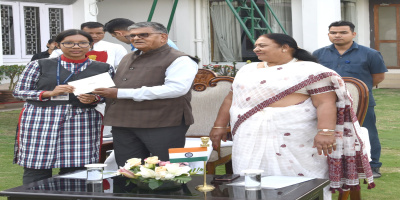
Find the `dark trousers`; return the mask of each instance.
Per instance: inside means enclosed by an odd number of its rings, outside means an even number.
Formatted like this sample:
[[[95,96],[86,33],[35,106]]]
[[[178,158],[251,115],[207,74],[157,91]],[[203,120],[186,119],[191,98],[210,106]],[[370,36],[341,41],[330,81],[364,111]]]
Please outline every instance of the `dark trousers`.
[[[185,135],[189,127],[183,123],[181,125],[172,127],[154,128],[140,128],[112,127],[113,142],[115,157],[118,166],[124,166],[126,161],[131,158],[141,158],[143,162],[143,160],[151,155],[154,156],[158,156],[159,160],[164,161],[169,161],[169,157],[168,148],[183,148],[185,144]]]
[[[380,141],[378,136],[378,132],[376,126],[376,116],[374,110],[374,106],[369,106],[362,126],[368,129],[369,138],[371,147],[371,157],[372,161],[370,162],[370,166],[372,167],[376,167],[378,168],[382,166],[382,163],[379,161],[381,153],[381,146]]]
[[[37,181],[45,179],[52,177],[52,169],[38,169],[24,168],[23,181],[23,185],[28,184]],[[87,168],[83,167],[73,167],[71,168],[60,168],[59,176],[60,175],[75,172],[73,171],[84,170]]]

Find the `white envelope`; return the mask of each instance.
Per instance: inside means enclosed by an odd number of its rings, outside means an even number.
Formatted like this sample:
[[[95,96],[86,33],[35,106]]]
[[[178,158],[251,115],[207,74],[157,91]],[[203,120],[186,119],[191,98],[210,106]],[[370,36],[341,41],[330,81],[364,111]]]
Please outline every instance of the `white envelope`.
[[[89,93],[93,91],[98,88],[105,88],[114,87],[115,85],[113,81],[108,72],[104,72],[104,73],[93,76],[78,80],[69,82],[67,84],[75,87],[74,93],[76,96],[82,94]]]

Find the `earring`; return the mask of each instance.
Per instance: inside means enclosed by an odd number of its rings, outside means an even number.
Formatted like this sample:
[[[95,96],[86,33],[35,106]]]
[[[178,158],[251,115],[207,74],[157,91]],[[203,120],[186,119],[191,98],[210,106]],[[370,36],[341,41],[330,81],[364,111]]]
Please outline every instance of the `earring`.
[[[283,50],[281,51],[285,53],[287,51],[288,50]]]

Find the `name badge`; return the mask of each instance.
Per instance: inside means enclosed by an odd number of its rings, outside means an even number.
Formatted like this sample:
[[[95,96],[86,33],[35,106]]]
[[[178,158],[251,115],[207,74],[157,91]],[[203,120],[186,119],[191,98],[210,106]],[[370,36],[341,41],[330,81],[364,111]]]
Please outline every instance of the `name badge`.
[[[67,93],[64,94],[56,96],[53,96],[52,95],[51,100],[56,101],[64,101],[69,100],[69,94]]]

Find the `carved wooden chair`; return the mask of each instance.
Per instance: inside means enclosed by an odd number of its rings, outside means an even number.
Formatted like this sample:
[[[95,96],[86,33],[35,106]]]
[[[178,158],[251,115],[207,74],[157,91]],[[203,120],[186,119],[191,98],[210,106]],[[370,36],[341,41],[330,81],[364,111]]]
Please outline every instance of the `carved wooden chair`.
[[[356,78],[350,77],[342,77],[346,85],[347,90],[349,91],[353,99],[353,108],[356,113],[358,120],[360,125],[362,125],[368,108],[369,98],[368,88],[365,84],[365,83],[360,80]]]
[[[104,162],[106,159],[107,152],[108,150],[112,150],[114,149],[113,146],[113,142],[111,141],[106,141],[102,143],[100,150],[100,156],[99,163],[104,163]]]
[[[199,69],[195,79],[192,94],[192,100],[191,102],[194,119],[194,124],[191,125],[185,137],[199,137],[208,136],[216,118],[220,107],[224,99],[229,92],[234,78],[225,76],[218,76],[210,70],[204,69]],[[225,164],[226,172],[232,175],[232,165],[231,160],[232,146],[227,146],[226,147],[222,147],[213,150],[209,160],[208,160],[206,168],[208,174],[215,174],[215,169],[217,166]]]
[[[342,77],[346,85],[347,90],[349,91],[353,99],[353,108],[356,113],[360,126],[362,125],[368,108],[368,104],[369,98],[368,88],[365,84],[365,83],[358,79],[351,77]],[[361,195],[360,190],[358,191],[345,191],[341,194],[339,195],[338,199],[341,200],[347,200],[350,195],[350,200],[361,200]],[[368,145],[370,144],[365,144]]]

